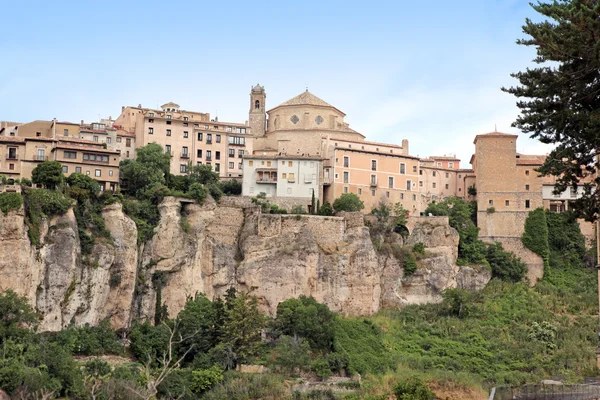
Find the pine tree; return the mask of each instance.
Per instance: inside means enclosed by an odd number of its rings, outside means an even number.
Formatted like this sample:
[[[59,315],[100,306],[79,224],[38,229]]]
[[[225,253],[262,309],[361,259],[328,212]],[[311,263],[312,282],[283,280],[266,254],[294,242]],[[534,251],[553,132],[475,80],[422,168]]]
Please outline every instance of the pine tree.
[[[518,40],[516,44],[536,47],[537,56],[533,61],[540,66],[510,75],[520,81],[520,86],[501,89],[516,96],[521,114],[512,125],[544,143],[556,145],[539,171],[542,175],[557,175],[556,192],[562,192],[569,187],[584,186],[584,195],[573,204],[579,216],[591,221],[596,219],[600,210],[600,193],[594,193],[594,187],[600,182],[596,176],[594,183],[583,183],[583,179],[593,173],[598,165],[598,151],[600,144],[600,3],[596,0],[559,0],[551,2],[540,2],[531,6],[547,20],[540,22],[526,20],[523,30],[530,38]]]

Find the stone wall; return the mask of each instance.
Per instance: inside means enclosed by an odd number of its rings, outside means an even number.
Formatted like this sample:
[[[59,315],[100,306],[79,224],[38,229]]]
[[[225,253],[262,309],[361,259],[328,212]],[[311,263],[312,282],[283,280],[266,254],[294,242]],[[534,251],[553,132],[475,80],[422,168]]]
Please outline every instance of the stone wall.
[[[308,206],[311,205],[312,198],[276,197],[268,197],[264,200],[271,204],[275,204],[280,208],[285,209],[289,212],[297,205],[303,206],[305,211],[308,212]],[[220,201],[220,206],[244,208],[256,206],[251,201],[252,197],[248,196],[223,196]]]
[[[544,272],[544,264],[543,260],[539,255],[524,247],[520,237],[519,238],[513,237],[480,237],[480,239],[486,242],[491,243],[497,242],[501,243],[504,249],[513,253],[519,257],[527,266],[528,270],[526,276],[531,286],[535,285],[537,281],[543,278]]]

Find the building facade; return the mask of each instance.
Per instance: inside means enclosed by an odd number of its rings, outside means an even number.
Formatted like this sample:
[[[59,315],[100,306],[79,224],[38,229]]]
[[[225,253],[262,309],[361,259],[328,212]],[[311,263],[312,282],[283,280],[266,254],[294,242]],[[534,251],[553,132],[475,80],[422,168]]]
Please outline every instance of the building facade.
[[[219,122],[217,118],[211,119],[210,114],[183,110],[176,103],[165,103],[160,110],[140,107],[122,107],[121,115],[114,121],[114,126],[117,131],[131,133],[135,138],[135,148],[152,143],[161,144],[164,150],[172,155],[171,168],[171,173],[177,175],[186,174],[190,165],[208,165],[224,179],[232,178],[241,179],[243,155],[247,148],[251,147],[250,132],[250,127],[246,124]],[[124,158],[130,158],[135,156],[130,152],[130,156]],[[123,151],[130,151],[125,149],[119,149]]]

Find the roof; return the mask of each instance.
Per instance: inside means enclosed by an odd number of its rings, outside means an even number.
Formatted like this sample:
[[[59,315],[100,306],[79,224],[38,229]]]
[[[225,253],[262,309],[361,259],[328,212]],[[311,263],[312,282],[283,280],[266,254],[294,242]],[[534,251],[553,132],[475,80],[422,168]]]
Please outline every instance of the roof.
[[[335,107],[326,102],[313,94],[307,90],[306,91],[279,105],[266,112],[270,112],[270,111],[280,107],[291,106],[306,105],[324,107],[332,108],[345,115],[345,114]]]
[[[378,155],[395,157],[406,158],[417,160],[419,160],[419,157],[409,155],[400,153],[393,153],[380,151],[376,151],[361,149],[351,148],[339,147],[339,146],[334,148],[337,150],[355,152],[370,154],[374,154]]]
[[[323,136],[322,139],[329,139],[330,141],[337,142],[335,141],[342,142],[355,143],[362,144],[388,147],[402,149],[403,147],[399,145],[387,143],[368,141],[359,141],[344,139],[340,139],[333,137]],[[365,136],[355,131],[354,132],[359,134],[364,137]]]
[[[60,143],[56,144],[55,148],[68,149],[78,150],[80,151],[97,152],[115,154],[120,154],[118,151],[114,150],[110,150],[102,148],[98,148],[88,147],[83,146],[71,145],[58,142]]]
[[[255,154],[249,155],[244,154],[243,157],[245,159],[252,159],[256,160],[256,159],[260,160],[265,159],[265,160],[270,159],[294,160],[300,159],[305,160],[315,160],[319,161],[325,159],[321,156],[315,155],[298,155],[288,154],[266,155],[259,155]]]
[[[161,108],[167,108],[165,107],[174,108],[172,107],[177,108],[181,107],[177,104],[173,102],[169,102],[167,103],[162,105]]]
[[[516,138],[519,136],[515,134],[510,134],[494,131],[495,132],[491,132],[483,134],[476,135],[476,136],[473,143],[476,144],[478,138],[481,137],[495,137],[506,138],[511,137]]]
[[[135,134],[124,130],[118,129],[116,133],[118,137],[119,136],[125,136],[134,137],[135,139],[136,135]]]
[[[454,156],[431,156],[428,158],[435,160],[441,160],[456,161],[460,161],[460,159]]]
[[[57,138],[60,142],[67,142],[80,143],[87,144],[95,146],[101,146],[104,144],[95,141],[77,138],[71,137],[62,136]]]
[[[25,139],[21,137],[2,136],[0,136],[0,142],[20,143],[25,143]]]
[[[516,160],[516,165],[541,165],[545,162],[546,156],[536,155],[524,155],[518,154]]]

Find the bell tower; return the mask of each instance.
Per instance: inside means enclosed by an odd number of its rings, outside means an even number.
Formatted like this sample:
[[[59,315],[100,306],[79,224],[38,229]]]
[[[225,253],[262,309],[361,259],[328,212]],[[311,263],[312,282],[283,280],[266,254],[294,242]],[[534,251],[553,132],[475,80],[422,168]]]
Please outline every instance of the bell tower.
[[[249,125],[251,134],[256,137],[263,137],[266,131],[266,114],[265,110],[266,94],[263,86],[258,85],[252,87],[250,95]]]

